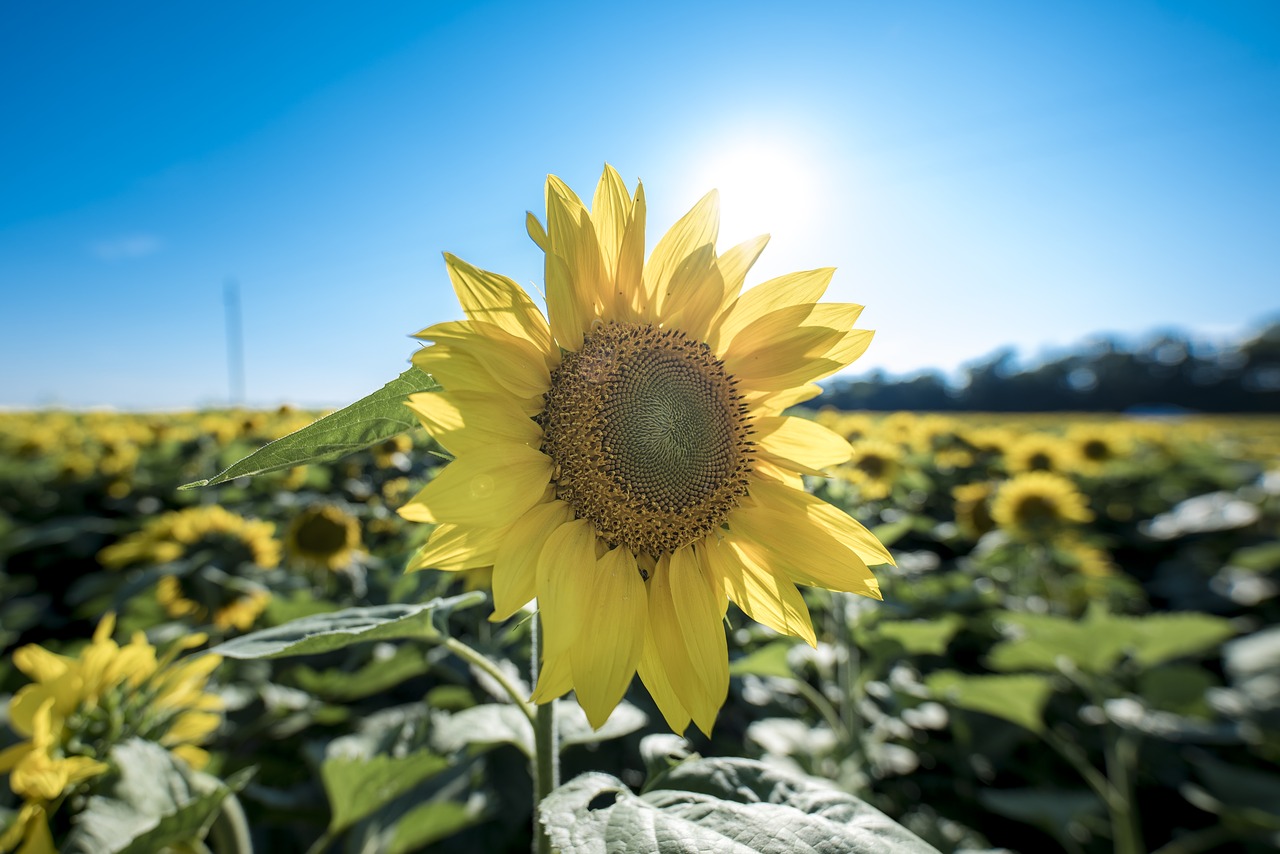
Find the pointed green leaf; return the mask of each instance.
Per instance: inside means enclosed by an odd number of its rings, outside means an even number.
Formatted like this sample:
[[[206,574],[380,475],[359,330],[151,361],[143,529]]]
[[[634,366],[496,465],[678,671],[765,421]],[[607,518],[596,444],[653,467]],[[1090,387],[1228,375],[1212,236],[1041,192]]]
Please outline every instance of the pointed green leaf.
[[[441,634],[434,621],[457,609],[475,606],[486,599],[485,593],[474,591],[449,598],[438,598],[425,603],[356,607],[302,618],[285,624],[232,639],[213,648],[211,652],[235,659],[276,658],[329,652],[362,642],[410,638],[437,638]]]
[[[443,757],[424,750],[401,757],[378,755],[370,757],[331,757],[321,765],[321,776],[331,809],[330,832],[338,832],[368,816],[425,780],[449,768],[450,762]]]
[[[429,375],[415,367],[411,367],[379,390],[295,432],[269,443],[211,478],[184,484],[181,489],[215,485],[240,477],[249,477],[310,463],[329,461],[371,446],[405,432],[417,424],[415,417],[403,404],[409,394],[439,390],[439,384]]]
[[[957,615],[949,615],[931,620],[893,621],[881,621],[870,630],[872,634],[876,634],[900,644],[907,653],[915,655],[940,655],[944,653],[948,644],[963,623],[963,619]]]
[[[730,674],[736,676],[751,675],[789,679],[795,678],[795,673],[788,661],[788,652],[794,643],[788,640],[772,642],[755,650],[749,654],[732,662],[730,666]]]
[[[1135,641],[1132,657],[1140,665],[1151,666],[1178,658],[1205,653],[1221,644],[1236,633],[1228,619],[1201,613],[1176,613],[1154,614],[1138,618],[1126,618],[1133,626]]]
[[[926,679],[926,686],[942,700],[953,706],[1002,718],[1037,733],[1043,730],[1043,709],[1053,689],[1048,677],[1036,674],[998,675],[967,675],[952,671],[937,671]]]

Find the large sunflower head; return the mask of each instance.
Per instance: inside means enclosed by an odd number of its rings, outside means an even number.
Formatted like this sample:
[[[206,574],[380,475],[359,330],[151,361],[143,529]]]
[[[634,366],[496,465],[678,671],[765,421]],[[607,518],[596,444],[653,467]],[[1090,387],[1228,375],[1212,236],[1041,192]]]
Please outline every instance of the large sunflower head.
[[[515,282],[446,255],[446,265],[467,320],[434,324],[416,336],[430,343],[413,362],[438,380],[444,391],[414,395],[409,405],[454,459],[400,511],[405,518],[437,525],[410,568],[493,568],[494,619],[505,619],[536,596],[544,628],[543,659],[534,699],[544,703],[573,689],[593,725],[601,726],[638,672],[672,729],[683,731],[691,720],[708,732],[728,689],[728,667],[723,618],[729,601],[774,630],[815,641],[810,619],[796,582],[880,597],[868,565],[892,562],[885,549],[861,524],[803,490],[801,474],[817,474],[850,458],[847,441],[814,421],[782,415],[784,409],[820,393],[815,381],[844,367],[865,350],[872,333],[851,328],[862,307],[818,302],[834,272],[825,268],[786,275],[742,292],[745,276],[768,240],[762,236],[718,254],[718,196],[713,190],[671,228],[644,261],[646,199],[640,186],[631,194],[615,171],[606,166],[590,209],[557,177],[547,179],[547,227],[530,213],[528,232],[545,254],[546,317]]]

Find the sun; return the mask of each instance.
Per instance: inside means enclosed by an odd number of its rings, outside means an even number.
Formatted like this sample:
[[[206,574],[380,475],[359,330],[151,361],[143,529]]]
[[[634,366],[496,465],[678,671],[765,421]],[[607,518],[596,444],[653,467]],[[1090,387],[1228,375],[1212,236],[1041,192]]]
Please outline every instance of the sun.
[[[788,235],[796,237],[815,225],[815,207],[819,197],[816,191],[816,171],[813,158],[808,157],[801,146],[779,139],[755,138],[716,150],[695,171],[691,186],[717,188],[721,196],[721,234],[728,245],[761,234]]]

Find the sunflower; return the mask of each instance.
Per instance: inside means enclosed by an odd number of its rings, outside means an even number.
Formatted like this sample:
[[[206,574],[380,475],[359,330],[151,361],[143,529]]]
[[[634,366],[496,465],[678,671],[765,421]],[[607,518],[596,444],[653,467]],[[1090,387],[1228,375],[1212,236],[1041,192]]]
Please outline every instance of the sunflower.
[[[1060,534],[1076,525],[1090,522],[1094,518],[1085,497],[1068,478],[1048,472],[1030,472],[1015,477],[1001,485],[991,507],[991,516],[998,526],[1016,539],[1039,541],[1053,540]]]
[[[360,522],[337,506],[321,504],[306,508],[293,519],[285,538],[285,548],[296,559],[304,563],[336,570],[348,566],[361,546]]]
[[[815,381],[848,365],[865,350],[873,333],[851,329],[861,306],[819,303],[834,271],[823,269],[785,275],[741,293],[746,274],[768,241],[762,236],[717,255],[718,197],[713,190],[667,232],[644,264],[645,199],[641,185],[631,194],[613,168],[605,166],[590,212],[563,181],[550,175],[546,185],[547,229],[530,213],[527,230],[545,254],[546,318],[517,283],[446,254],[446,267],[468,320],[436,324],[417,334],[432,345],[415,353],[414,364],[437,379],[445,391],[412,395],[409,404],[431,435],[456,457],[399,512],[407,519],[438,525],[408,569],[493,567],[494,620],[506,619],[536,596],[544,629],[541,668],[533,699],[542,704],[573,690],[593,726],[602,726],[637,671],[671,728],[682,733],[691,721],[708,733],[729,687],[724,619],[729,601],[774,630],[816,642],[798,582],[880,598],[869,564],[892,563],[889,552],[858,522],[804,490],[801,474],[817,474],[850,458],[848,442],[815,422],[781,413],[821,392]]]
[[[900,446],[876,439],[861,439],[851,443],[850,461],[839,469],[840,476],[857,487],[862,498],[872,501],[888,497],[901,467],[903,452]]]
[[[221,723],[222,699],[206,690],[207,679],[222,660],[215,654],[175,661],[181,652],[204,643],[206,637],[198,634],[183,639],[161,654],[138,632],[127,645],[119,645],[111,638],[116,621],[110,613],[99,624],[90,643],[75,657],[56,654],[32,643],[13,652],[13,664],[34,681],[18,690],[9,703],[9,726],[24,739],[0,752],[0,774],[9,773],[9,787],[24,803],[15,820],[0,838],[0,851],[54,852],[48,819],[68,793],[108,771],[111,747],[133,737],[154,741],[194,768],[204,768],[210,757],[201,746]]]
[[[1056,436],[1045,433],[1032,433],[1016,439],[1008,449],[1006,455],[1006,466],[1011,473],[1020,473],[1036,471],[1046,471],[1060,474],[1073,469],[1077,453],[1075,446]]]
[[[952,490],[955,520],[958,531],[968,539],[976,540],[993,529],[996,526],[991,514],[991,500],[996,491],[995,484],[989,481],[984,481],[955,486]]]
[[[1131,443],[1129,433],[1118,425],[1098,424],[1086,424],[1075,427],[1067,433],[1067,439],[1074,444],[1076,470],[1088,475],[1098,475],[1128,452]]]

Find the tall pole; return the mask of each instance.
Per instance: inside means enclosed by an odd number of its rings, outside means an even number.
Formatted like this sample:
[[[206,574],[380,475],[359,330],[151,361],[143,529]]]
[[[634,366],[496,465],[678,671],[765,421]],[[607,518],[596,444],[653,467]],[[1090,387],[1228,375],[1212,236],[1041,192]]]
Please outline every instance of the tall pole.
[[[227,353],[230,401],[232,405],[242,404],[244,400],[244,356],[238,281],[228,278],[224,284],[224,297],[226,320]]]

